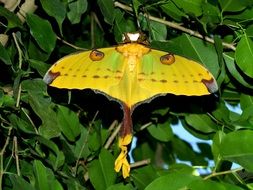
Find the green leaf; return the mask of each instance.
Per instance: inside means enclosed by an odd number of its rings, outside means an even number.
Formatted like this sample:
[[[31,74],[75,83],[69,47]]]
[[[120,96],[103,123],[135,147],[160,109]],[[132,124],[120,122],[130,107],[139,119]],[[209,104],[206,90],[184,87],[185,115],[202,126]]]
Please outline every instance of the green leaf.
[[[115,38],[118,43],[122,42],[122,37],[123,33],[130,32],[135,32],[136,30],[135,24],[134,20],[130,19],[125,19],[124,14],[118,9],[116,9],[115,12],[115,19],[114,30],[114,34]]]
[[[12,190],[20,190],[22,186],[22,189],[29,190],[38,190],[36,189],[22,177],[15,174],[11,174],[13,175],[9,175],[9,177],[13,186],[12,185]]]
[[[164,13],[175,19],[176,21],[180,22],[182,19],[182,17],[187,17],[187,15],[178,7],[177,6],[173,1],[169,1],[161,5],[161,7]]]
[[[203,0],[173,0],[173,4],[174,2],[179,9],[183,9],[185,13],[196,16],[196,17],[202,15],[202,4]]]
[[[143,189],[150,183],[158,177],[160,177],[159,176],[154,168],[150,165],[143,167],[135,169],[136,170],[131,171],[131,177],[134,183],[138,190],[139,189]]]
[[[39,76],[43,77],[47,71],[50,67],[51,65],[45,63],[41,61],[32,59],[29,59],[28,61],[31,67],[37,70],[37,72],[41,75]]]
[[[58,108],[57,114],[57,118],[59,122],[59,126],[62,132],[67,138],[70,141],[74,142],[76,137],[79,135],[80,135],[80,131],[81,125],[80,125],[78,116],[74,112],[67,108],[59,105]]]
[[[220,17],[219,13],[220,15],[219,9],[218,7],[207,2],[203,2],[202,7],[203,15],[200,20],[201,20],[201,22],[203,26],[204,27],[206,32],[208,32],[208,30],[207,26],[211,26],[215,23],[220,23]]]
[[[122,183],[118,183],[120,184],[115,184],[106,189],[107,190],[131,190],[135,188],[133,186],[129,184],[125,185]]]
[[[31,94],[29,97],[29,102],[32,108],[35,112],[41,119],[42,121],[42,125],[39,129],[40,134],[47,138],[51,138],[57,136],[59,136],[60,131],[57,119],[56,114],[50,106],[50,102],[48,102],[48,100],[40,96],[34,96],[34,94]]]
[[[136,148],[133,150],[133,154],[134,160],[142,160],[147,158],[154,159],[155,154],[155,150],[150,144],[152,143],[144,142],[140,144],[137,144]]]
[[[74,1],[69,1],[68,8],[69,6],[69,10],[67,14],[68,18],[72,24],[76,24],[80,22],[82,14],[86,12],[87,8],[88,5],[87,0],[76,0]]]
[[[34,178],[33,167],[33,163],[25,161],[26,160],[20,160],[20,172],[23,174],[21,175],[27,177],[30,181],[34,180],[31,178]]]
[[[48,181],[46,168],[42,163],[41,161],[35,160],[33,164],[33,168],[35,176],[36,182],[35,180],[35,184],[36,190],[42,190],[49,189],[47,190],[51,189]]]
[[[184,161],[190,161],[194,166],[195,164],[204,166],[208,164],[204,157],[200,155],[195,152],[194,151],[190,143],[177,137],[174,137],[172,142],[172,146],[175,154],[177,157],[177,159]]]
[[[101,126],[100,122],[97,122],[97,125],[95,125],[97,129],[98,130],[94,130],[91,134],[90,132],[88,139],[88,145],[90,146],[88,146],[91,151],[95,151],[99,150],[104,143],[108,136],[108,130],[103,128],[101,130],[100,126]]]
[[[194,169],[195,168],[186,164],[180,163],[176,163],[174,164],[169,166],[169,172],[172,173],[179,173],[188,174],[190,175],[196,172],[196,170]]]
[[[217,77],[220,71],[217,54],[215,49],[213,45],[207,43],[202,40],[195,37],[192,37],[188,35],[183,35],[174,39],[173,38],[173,43],[177,44],[181,48],[181,52],[177,52],[181,55],[186,57],[197,61],[203,64],[214,76],[215,77]]]
[[[147,129],[150,134],[156,139],[163,142],[167,142],[171,140],[173,136],[173,133],[169,122],[164,122],[166,123],[159,123],[150,125]]]
[[[30,32],[33,37],[36,41],[39,46],[45,51],[49,53],[52,52],[55,46],[56,42],[56,36],[54,32],[50,23],[46,20],[45,20],[34,14],[27,14],[26,19],[28,24],[30,28]]]
[[[228,134],[222,139],[220,146],[220,154],[223,160],[227,160],[239,164],[247,170],[253,171],[253,164],[252,166],[253,158],[253,148],[252,150],[253,144],[253,131],[251,130],[242,130],[240,131],[235,131]]]
[[[227,189],[232,190],[242,190],[242,188],[240,188],[240,187],[229,184],[217,182],[209,180],[198,180],[194,181],[187,186],[189,189],[196,190],[200,189],[209,190],[214,190],[212,189],[219,190],[223,190]]]
[[[172,173],[164,176],[162,176],[156,179],[148,185],[145,189],[146,190],[172,190],[187,189],[187,186],[192,182],[201,178],[199,177],[188,174],[178,173]]]
[[[98,160],[93,160],[89,166],[88,167],[89,176],[91,181],[91,182],[95,188],[95,189],[99,190],[103,190],[110,186],[114,184],[116,179],[116,173],[114,170],[114,159],[110,152],[104,149],[102,149],[100,153],[99,158]]]
[[[242,85],[248,88],[253,89],[253,86],[246,81],[241,75],[239,71],[237,69],[235,64],[234,59],[232,56],[225,53],[223,53],[223,55],[225,62],[226,66],[228,69],[228,70],[235,80],[236,80]]]
[[[35,160],[33,164],[33,169],[35,176],[35,184],[36,190],[46,190],[44,189],[51,190],[63,190],[63,188],[60,183],[56,180],[54,174],[51,170],[51,169],[45,167],[41,161],[37,160]]]
[[[62,34],[62,24],[65,18],[66,14],[66,9],[63,3],[59,0],[42,0],[40,1],[41,3],[43,8],[46,12],[50,16],[55,18],[58,24],[59,28]]]
[[[0,89],[0,108],[3,107],[14,107],[16,102],[15,101],[13,96],[5,95],[3,91]]]
[[[240,99],[240,105],[242,109],[243,110],[250,106],[253,106],[253,96],[247,95],[245,94],[241,94]]]
[[[228,14],[224,15],[224,23],[226,23],[226,21],[231,22],[232,26],[238,27],[238,23],[236,22],[244,20],[250,20],[253,16],[253,10],[252,12],[253,8],[251,7],[246,7],[248,8],[242,11],[243,12],[238,12],[238,14],[235,14],[235,11],[234,14]],[[239,2],[244,2],[245,1],[241,1]],[[240,1],[236,1],[238,2]]]
[[[251,39],[245,34],[241,39],[238,44],[235,53],[235,59],[237,64],[242,71],[248,76],[253,78],[253,67],[252,63],[253,57],[253,43]]]
[[[219,74],[219,76],[217,80],[218,85],[220,86],[223,82],[226,77],[226,72],[225,65],[223,57],[223,47],[221,38],[219,36],[215,35],[214,38],[215,44],[215,48],[217,53],[218,59],[218,61],[220,65],[220,70],[221,70]]]
[[[212,151],[214,158],[214,160],[216,164],[217,167],[221,161],[220,148],[221,143],[224,137],[225,137],[225,133],[221,131],[219,131],[214,135],[213,140],[212,147]]]
[[[35,95],[44,95],[44,92],[45,94],[47,90],[47,86],[43,80],[41,79],[35,79],[33,80],[26,80],[22,81],[21,86],[22,84],[22,90],[27,91],[27,92],[32,94]],[[49,101],[50,102],[49,100],[45,98],[45,100]]]
[[[229,123],[231,122],[230,117],[230,113],[231,113],[227,107],[226,108],[225,102],[221,102],[216,109],[216,110],[213,111],[212,114],[216,120],[223,122]]]
[[[204,133],[210,133],[215,132],[216,127],[217,129],[216,123],[215,123],[205,114],[190,114],[185,117],[185,119],[188,125],[189,125],[195,129]]]
[[[246,5],[250,3],[250,1],[246,1],[230,0],[219,0],[219,2],[223,12],[226,11],[232,11],[230,12],[240,11],[246,8],[248,6]]]
[[[248,27],[247,28],[245,32],[247,36],[252,37],[253,35],[253,25],[251,25]]]
[[[167,27],[165,25],[158,22],[152,21],[150,21],[150,30],[153,40],[162,41],[166,40],[167,36]]]
[[[49,155],[49,158],[51,162],[50,163],[54,169],[55,170],[63,165],[65,160],[64,154],[59,149],[57,145],[52,141],[45,138],[41,136],[36,136],[35,139],[37,140],[43,145],[51,150],[53,154]]]
[[[86,128],[82,127],[81,130],[81,134],[79,140],[76,141],[76,144],[74,148],[71,149],[75,152],[74,153],[75,157],[81,159],[86,159],[90,153],[90,151],[88,147],[88,144],[87,139],[88,133]]]
[[[114,4],[113,0],[98,0],[97,2],[104,17],[104,19],[108,24],[112,25],[114,21],[114,17],[115,19],[114,15],[115,13]]]
[[[23,28],[22,23],[18,17],[17,15],[5,8],[1,6],[0,7],[0,16],[5,17],[7,19],[8,23],[7,28],[9,29],[17,27],[22,28]]]
[[[142,6],[142,3],[138,0],[132,0],[133,6],[133,10],[135,15],[137,16],[139,11],[140,6]]]
[[[51,54],[46,52],[38,46],[35,40],[31,39],[29,42],[28,48],[28,52],[27,52],[29,56],[29,59],[41,61],[45,61],[48,60],[48,59],[50,55]]]
[[[22,88],[24,91],[28,91],[27,100],[35,113],[39,116],[42,121],[42,124],[39,129],[39,133],[45,137],[46,138],[50,138],[55,137],[60,135],[60,131],[57,118],[56,113],[53,108],[54,105],[49,97],[45,97],[44,95],[46,92],[46,85],[41,79],[37,80],[26,80],[22,82]]]
[[[78,179],[74,178],[70,178],[66,181],[67,187],[66,189],[71,190],[87,190],[87,188],[80,184]]]
[[[36,132],[34,128],[31,124],[24,120],[20,118],[16,115],[15,114],[11,114],[9,117],[9,119],[11,123],[13,126],[14,127],[21,130],[22,131],[29,134],[29,133],[31,134],[35,134]]]
[[[2,61],[7,65],[12,65],[12,63],[9,55],[7,51],[0,42],[0,60]]]

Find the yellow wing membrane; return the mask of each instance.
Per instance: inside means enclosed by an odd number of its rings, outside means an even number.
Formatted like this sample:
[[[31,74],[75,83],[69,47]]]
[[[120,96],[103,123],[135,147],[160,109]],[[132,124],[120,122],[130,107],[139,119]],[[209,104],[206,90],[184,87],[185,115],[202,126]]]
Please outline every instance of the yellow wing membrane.
[[[51,86],[59,88],[72,89],[84,89],[89,88],[94,90],[98,90],[105,93],[109,93],[108,89],[115,84],[117,86],[121,79],[123,74],[122,72],[123,68],[123,56],[115,50],[112,46],[111,48],[105,48],[98,50],[87,51],[75,53],[64,57],[56,62],[49,70],[45,75],[43,80]]]
[[[130,143],[132,139],[132,127],[131,114],[133,107],[144,101],[149,100],[157,96],[169,93],[177,95],[196,96],[207,95],[216,92],[218,88],[216,81],[212,74],[201,65],[196,62],[192,61],[180,56],[175,55],[162,51],[152,49],[147,46],[148,43],[142,35],[138,33],[125,35],[124,42],[118,46],[76,53],[64,57],[55,63],[46,74],[43,79],[46,83],[53,87],[69,89],[90,89],[104,94],[121,102],[124,114],[122,127],[120,132],[119,145],[121,152],[115,162],[115,171],[123,170],[123,178],[129,177],[130,166],[127,160],[127,147]]]
[[[137,72],[138,86],[140,86],[135,88],[142,88],[145,95],[142,99],[143,100],[148,97],[152,97],[160,94],[164,94],[169,93],[177,95],[196,96],[207,95],[216,92],[218,89],[216,82],[212,74],[208,70],[198,63],[196,62],[180,56],[169,54],[165,52],[156,50],[151,50],[149,53],[143,56]]]
[[[115,47],[105,48],[73,54],[64,57],[58,61],[52,66],[44,77],[44,81],[52,86],[59,88],[74,89],[84,89],[88,88],[105,94],[124,103],[130,108],[138,103],[159,95],[163,95],[167,93],[171,93],[177,95],[197,96],[206,95],[215,92],[218,88],[215,80],[211,73],[201,65],[196,62],[192,61],[180,56],[170,54],[162,51],[151,49],[145,45],[134,42],[122,44]]]

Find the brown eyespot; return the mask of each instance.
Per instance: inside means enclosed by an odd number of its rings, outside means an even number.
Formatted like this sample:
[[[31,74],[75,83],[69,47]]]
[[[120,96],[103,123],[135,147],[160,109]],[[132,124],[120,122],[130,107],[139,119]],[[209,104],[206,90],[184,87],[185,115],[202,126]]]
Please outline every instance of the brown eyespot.
[[[96,50],[92,50],[89,56],[92,61],[99,61],[103,59],[104,55],[104,53],[100,51]]]
[[[170,65],[174,63],[175,62],[175,58],[173,54],[169,53],[160,57],[160,60],[162,64]]]

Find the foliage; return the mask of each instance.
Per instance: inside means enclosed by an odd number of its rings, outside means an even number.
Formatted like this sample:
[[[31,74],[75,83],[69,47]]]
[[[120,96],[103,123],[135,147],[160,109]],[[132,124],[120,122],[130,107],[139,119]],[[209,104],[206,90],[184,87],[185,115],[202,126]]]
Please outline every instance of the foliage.
[[[232,0],[149,0],[116,1],[108,0],[89,1],[85,0],[51,0],[23,1],[9,0],[0,4],[1,33],[0,38],[0,133],[0,188],[5,189],[109,189],[218,189],[253,189],[252,179],[253,165],[253,98],[252,93],[253,63],[253,41],[253,2],[249,0],[242,1]],[[117,139],[113,139],[113,132],[122,117],[120,106],[115,102],[88,90],[70,92],[50,88],[43,83],[42,78],[49,66],[61,57],[80,49],[87,49],[111,46],[120,42],[122,33],[136,31],[140,29],[148,34],[151,47],[184,56],[202,63],[213,73],[219,84],[219,97],[178,97],[171,95],[155,99],[151,103],[138,106],[133,114],[135,135],[137,142],[132,154],[134,161],[141,165],[132,168],[130,177],[124,180],[121,175],[114,172],[114,161],[118,154]],[[170,124],[175,124],[180,120],[185,129],[198,138],[211,141],[211,145],[207,142],[198,144],[199,151],[194,150],[185,138],[174,135]],[[240,106],[242,113],[231,111],[230,106]],[[239,168],[232,169],[233,162],[237,164]],[[140,164],[145,163],[148,159],[152,161],[148,164]],[[206,170],[199,174],[201,168]]]

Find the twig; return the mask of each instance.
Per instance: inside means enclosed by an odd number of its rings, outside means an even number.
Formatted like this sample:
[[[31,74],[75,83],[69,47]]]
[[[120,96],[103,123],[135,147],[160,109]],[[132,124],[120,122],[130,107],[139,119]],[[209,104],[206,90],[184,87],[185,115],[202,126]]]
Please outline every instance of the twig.
[[[68,42],[57,36],[57,39],[61,41],[63,43],[77,50],[87,50],[87,49],[76,46]]]
[[[105,149],[108,149],[116,137],[120,130],[121,126],[121,124],[118,125],[118,126],[111,135],[108,139],[105,145],[104,146]],[[116,126],[116,123],[115,124]]]
[[[94,27],[94,17],[95,13],[91,12],[90,16],[91,22],[90,20],[91,25],[90,23],[90,28],[91,42],[91,46],[93,49],[95,45],[95,41],[94,38],[95,40]]]
[[[40,134],[39,133],[34,123],[31,118],[25,110],[26,109],[22,108],[21,109],[26,116],[30,122],[34,129],[36,134]]]
[[[22,52],[21,48],[20,48],[18,43],[16,37],[15,33],[12,33],[13,38],[17,49],[18,50],[19,60],[18,58],[19,62],[18,68],[21,69],[22,67]],[[19,84],[18,89],[18,91],[16,103],[16,107],[19,107],[20,102],[21,90],[21,84]]]
[[[15,33],[12,33],[12,34],[16,47],[18,51],[19,59],[18,58],[19,62],[18,68],[21,69],[22,67],[22,51],[17,41]]]
[[[4,145],[0,153],[0,190],[2,187],[2,181],[4,173],[5,172],[3,166],[4,168],[3,164],[4,166],[3,162],[4,156],[3,158],[6,149],[9,143],[10,139],[11,131],[12,131],[12,127],[10,127],[8,131],[7,137]]]
[[[118,123],[118,121],[116,120],[114,120],[108,129],[108,131],[112,131]]]
[[[130,167],[133,168],[140,167],[141,166],[150,164],[151,160],[149,159],[144,159],[146,160],[142,160],[131,164]]]
[[[76,176],[78,166],[80,159],[82,153],[86,145],[87,145],[88,139],[89,134],[92,127],[92,125],[94,122],[99,112],[100,111],[97,111],[94,116],[92,120],[89,124],[89,126],[87,132],[87,136],[86,134],[85,140],[80,151],[78,156],[76,162],[74,169],[74,172]],[[84,175],[84,178],[85,180],[88,179],[88,173],[87,171]],[[87,161],[89,161],[88,159]]]
[[[21,173],[20,172],[20,167],[18,153],[18,149],[17,138],[15,135],[13,139],[14,147],[14,155],[16,163],[17,173],[17,174],[19,177]]]
[[[104,146],[105,149],[108,149],[116,137],[119,132],[121,125],[120,123],[117,128],[116,128],[108,139]],[[115,121],[117,120],[113,121],[109,128],[109,132],[110,131],[117,125],[117,121]],[[89,178],[88,170],[84,175],[84,179],[86,182]]]
[[[196,31],[194,31],[190,29],[184,27],[177,23],[172,22],[156,17],[152,16],[148,14],[144,14],[145,17],[149,19],[166,25],[172,28],[182,31],[198,38],[203,39],[208,42],[213,43],[215,43],[213,39],[209,37],[201,35],[201,34]],[[132,8],[128,6],[116,1],[114,4],[115,6],[128,11],[133,12]],[[230,44],[228,43],[222,42],[222,44],[224,47],[232,50],[235,51],[236,47],[235,48],[234,44]]]
[[[145,129],[153,123],[151,122],[149,122],[145,124],[140,127],[140,131],[144,130]]]
[[[238,171],[242,170],[241,166],[240,168],[238,168],[230,170],[219,172],[214,172],[209,175],[205,177],[204,176],[204,180],[208,180],[207,179],[221,175],[223,175],[237,172]]]

